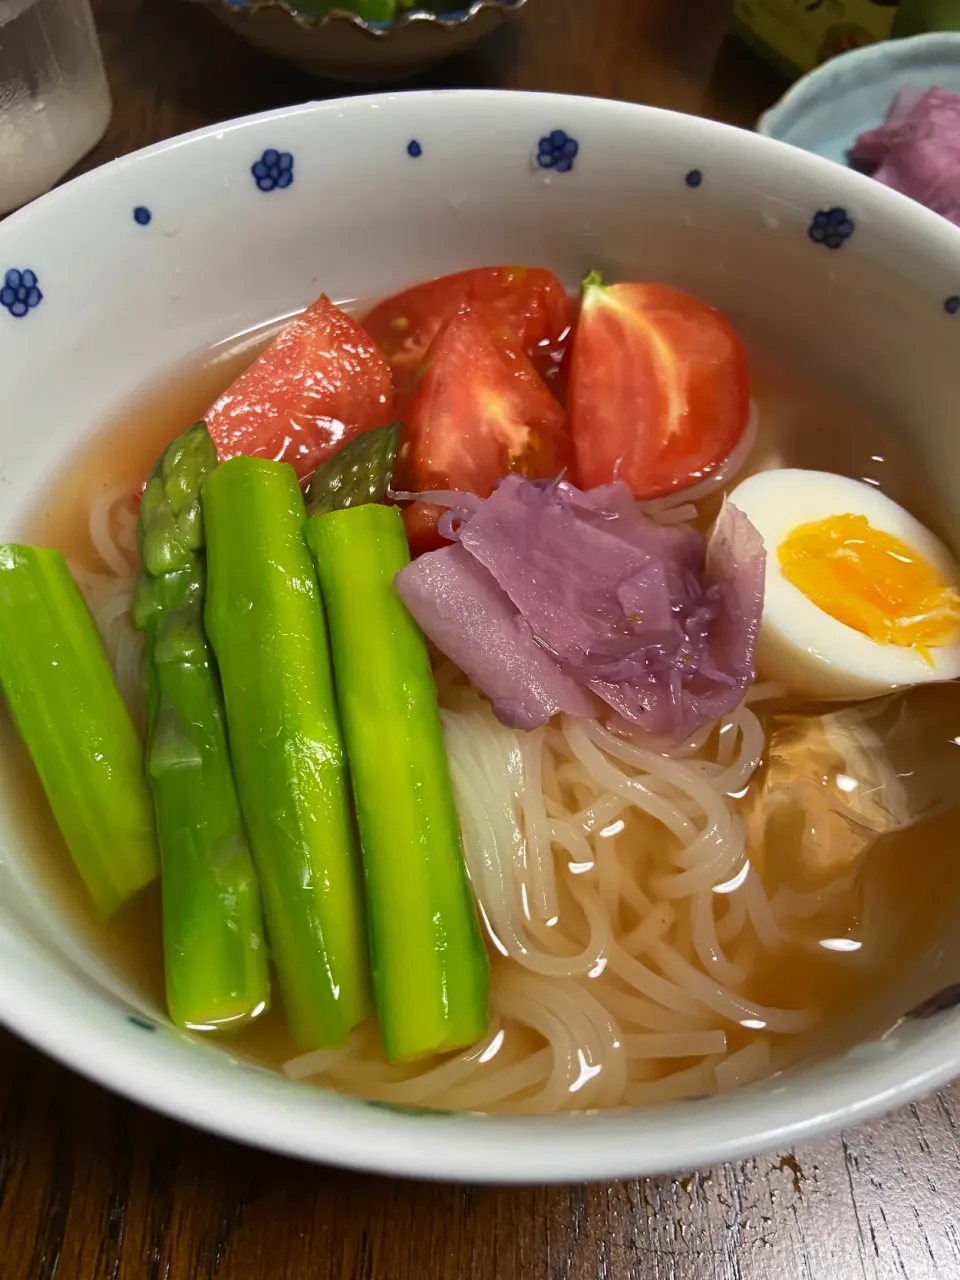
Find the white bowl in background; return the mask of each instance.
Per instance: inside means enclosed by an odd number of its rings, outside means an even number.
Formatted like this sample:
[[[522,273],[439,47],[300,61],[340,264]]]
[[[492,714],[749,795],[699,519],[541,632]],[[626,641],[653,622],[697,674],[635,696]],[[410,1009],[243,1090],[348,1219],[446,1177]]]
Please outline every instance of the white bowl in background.
[[[59,461],[143,388],[221,340],[298,309],[324,289],[338,300],[381,295],[428,276],[505,260],[551,266],[572,286],[591,267],[626,279],[660,279],[690,290],[724,309],[747,338],[757,338],[887,422],[917,452],[960,535],[960,434],[956,430],[956,371],[960,324],[960,230],[883,186],[777,142],[705,120],[609,101],[491,92],[437,92],[361,98],[306,105],[209,128],[108,165],[45,197],[0,225],[0,539],[15,536]],[[590,1180],[690,1168],[797,1142],[911,1100],[960,1073],[960,1016],[947,997],[933,1017],[906,1018],[891,1032],[841,1055],[726,1095],[635,1111],[542,1118],[406,1113],[287,1080],[180,1032],[95,954],[44,887],[11,814],[12,780],[0,775],[0,1020],[69,1066],[151,1107],[231,1138],[307,1158],[400,1175],[479,1181]],[[884,994],[885,1024],[960,973],[960,932],[953,921],[901,983]]]

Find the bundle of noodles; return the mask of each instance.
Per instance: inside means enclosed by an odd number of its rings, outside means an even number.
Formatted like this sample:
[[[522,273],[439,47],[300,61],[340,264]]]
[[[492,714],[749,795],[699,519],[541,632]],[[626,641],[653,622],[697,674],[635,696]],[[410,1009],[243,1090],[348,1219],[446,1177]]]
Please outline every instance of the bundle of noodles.
[[[814,1010],[764,1007],[746,995],[757,959],[780,943],[780,923],[759,876],[746,857],[742,825],[728,797],[746,787],[763,753],[763,732],[755,713],[745,704],[681,745],[636,741],[612,734],[596,720],[560,717],[540,729],[523,733],[500,724],[488,704],[449,664],[438,672],[444,727],[471,880],[486,926],[500,956],[494,967],[493,1024],[485,1042],[446,1061],[392,1068],[378,1059],[374,1032],[360,1032],[342,1052],[305,1055],[285,1065],[291,1077],[320,1079],[397,1104],[542,1112],[665,1101],[740,1085],[769,1071],[775,1039],[813,1027]]]

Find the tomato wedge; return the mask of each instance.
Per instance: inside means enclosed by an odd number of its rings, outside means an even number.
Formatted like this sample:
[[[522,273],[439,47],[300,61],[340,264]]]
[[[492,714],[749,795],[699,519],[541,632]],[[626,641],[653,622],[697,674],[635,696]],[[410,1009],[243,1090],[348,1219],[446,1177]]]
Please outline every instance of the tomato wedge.
[[[488,497],[503,476],[512,470],[530,478],[553,478],[570,464],[572,451],[564,412],[521,349],[490,328],[484,315],[467,309],[448,319],[432,343],[417,376],[394,482],[398,489],[417,491],[455,489]],[[414,555],[446,544],[435,528],[443,508],[418,501],[404,511],[405,525]]]
[[[369,335],[351,318],[324,295],[293,321],[235,381],[208,411],[205,420],[221,461],[239,454],[264,457],[291,462],[301,480],[308,478],[319,464],[356,434],[392,421],[393,393],[390,369]]]
[[[550,379],[559,368],[571,326],[571,304],[561,281],[551,272],[541,268],[495,267],[470,270],[428,281],[385,300],[374,307],[364,319],[364,326],[384,352],[395,375],[398,392],[408,388],[426,351],[444,322],[466,307],[484,314],[487,323],[525,351],[542,377]]]
[[[627,481],[637,499],[653,499],[681,490],[707,477],[729,456],[745,432],[749,416],[749,381],[746,354],[729,321],[706,304],[674,288],[656,284],[604,284],[596,272],[585,279],[581,311],[572,348],[568,404],[580,483],[586,488],[606,483],[617,476]]]

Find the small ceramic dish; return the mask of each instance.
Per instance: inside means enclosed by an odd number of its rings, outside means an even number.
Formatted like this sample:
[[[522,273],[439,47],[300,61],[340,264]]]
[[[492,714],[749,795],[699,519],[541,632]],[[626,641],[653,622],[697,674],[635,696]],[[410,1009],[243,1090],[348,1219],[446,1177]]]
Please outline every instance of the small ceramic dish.
[[[907,87],[925,90],[935,87],[960,92],[960,32],[940,32],[870,45],[839,56],[801,78],[757,123],[758,132],[843,164],[859,133],[879,126],[898,92]]]
[[[505,16],[518,14],[527,0],[465,0],[462,9],[442,15],[422,10],[409,11],[394,22],[368,21],[341,8],[316,17],[299,11],[290,0],[198,0],[241,37],[274,55],[292,61],[313,74],[350,81],[391,80],[416,73],[474,45],[498,26]]]

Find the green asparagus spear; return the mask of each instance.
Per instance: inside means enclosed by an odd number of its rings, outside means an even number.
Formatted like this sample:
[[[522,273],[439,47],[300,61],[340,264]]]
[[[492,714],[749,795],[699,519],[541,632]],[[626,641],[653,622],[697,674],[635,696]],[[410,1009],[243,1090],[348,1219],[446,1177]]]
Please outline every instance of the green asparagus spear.
[[[335,702],[326,629],[314,570],[303,535],[305,508],[294,470],[286,464],[240,456],[221,465],[208,477],[203,490],[209,578],[206,623],[222,675],[229,736],[242,808],[247,822],[263,894],[268,933],[291,1031],[298,1044],[306,1048],[336,1044],[371,1011],[361,880],[349,799],[349,783]]]
[[[159,869],[150,794],[144,777],[140,741],[114,680],[98,631],[59,551],[9,544],[0,547],[0,678],[12,716],[34,762],[55,817],[75,863],[102,915],[107,916],[155,877]]]
[[[382,501],[389,487],[402,433],[402,422],[397,422],[359,434],[316,470],[308,487],[306,502],[308,516],[319,515],[332,510]]]
[[[295,7],[298,11],[314,16],[322,16],[334,10],[344,10],[355,13],[366,21],[381,22],[390,22],[395,18],[397,10],[397,0],[296,0]]]
[[[356,805],[366,883],[375,993],[386,1054],[391,1060],[402,1061],[471,1044],[484,1036],[488,1018],[489,966],[465,869],[433,678],[425,640],[394,588],[394,577],[410,559],[399,510],[362,502],[371,479],[354,457],[361,487],[352,494],[339,487],[331,490],[331,504],[340,508],[307,519],[307,538],[314,553],[331,634],[337,695],[342,717]],[[396,449],[383,429],[357,437],[352,448],[391,464]],[[318,505],[329,465],[313,477],[313,502]]]
[[[135,624],[146,636],[143,670],[150,722],[147,769],[153,791],[161,852],[166,994],[170,1015],[178,1025],[208,1028],[240,1025],[264,1010],[269,1002],[269,979],[258,885],[235,788],[225,730],[222,700],[214,659],[203,629],[204,577],[203,534],[200,492],[203,479],[216,465],[216,452],[202,422],[182,434],[161,456],[142,497],[138,535],[143,565],[135,596]]]

